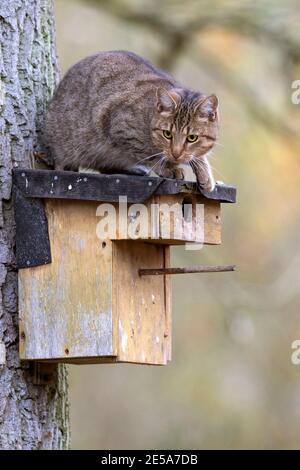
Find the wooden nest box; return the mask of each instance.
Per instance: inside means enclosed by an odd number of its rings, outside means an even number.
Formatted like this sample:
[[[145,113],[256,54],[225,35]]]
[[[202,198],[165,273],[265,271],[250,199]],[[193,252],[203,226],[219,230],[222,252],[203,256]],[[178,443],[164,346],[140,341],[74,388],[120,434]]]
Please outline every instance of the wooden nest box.
[[[17,261],[19,274],[20,356],[22,360],[72,363],[76,364],[125,362],[147,364],[166,364],[171,358],[171,297],[170,274],[181,272],[198,272],[202,269],[170,268],[170,245],[190,243],[221,244],[220,206],[222,202],[235,202],[235,188],[221,184],[211,193],[200,192],[195,183],[161,178],[18,169],[14,171],[15,212],[17,232]]]

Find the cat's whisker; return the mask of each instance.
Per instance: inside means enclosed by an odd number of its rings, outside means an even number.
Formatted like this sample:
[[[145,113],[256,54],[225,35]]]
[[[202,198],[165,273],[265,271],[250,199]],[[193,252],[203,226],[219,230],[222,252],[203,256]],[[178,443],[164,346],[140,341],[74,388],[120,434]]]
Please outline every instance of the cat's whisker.
[[[201,159],[199,158],[195,158],[197,157],[193,156],[190,162],[192,165],[197,165],[195,166],[200,165],[201,167]]]
[[[195,171],[197,167],[197,165],[195,159],[193,159],[189,162],[191,169],[192,169],[195,174],[197,172]]]
[[[198,166],[198,168],[205,168],[205,164],[203,163],[201,159],[195,159],[194,157],[193,161],[196,166]],[[214,172],[219,174],[219,177],[220,175],[222,179],[226,179],[223,174],[212,165],[209,163],[210,166],[213,171],[214,169]]]
[[[225,177],[221,172],[211,165],[210,166],[214,171],[215,172],[219,174],[220,177],[221,175],[221,178],[225,180],[226,178]]]
[[[142,160],[139,160],[136,164],[136,165],[139,164],[144,161],[155,157],[156,156],[158,156],[162,154],[164,152],[161,152],[154,154],[141,159]]]
[[[160,172],[156,174],[161,175],[163,173],[163,169],[164,170],[167,163],[167,159],[162,159],[161,164],[161,165],[158,171]]]
[[[158,171],[161,171],[162,166],[166,160],[163,156],[158,163],[159,163],[159,167]]]
[[[155,170],[156,173],[158,174],[158,173],[161,169],[162,165],[164,161],[165,160],[161,158],[158,163],[158,166]]]
[[[165,157],[163,155],[149,170],[147,173],[148,176],[151,172],[152,171],[153,171],[157,164],[162,162],[163,161]]]
[[[207,168],[206,164],[200,159],[193,158],[191,162],[191,166],[194,172],[196,173],[196,169],[203,170],[205,171]]]

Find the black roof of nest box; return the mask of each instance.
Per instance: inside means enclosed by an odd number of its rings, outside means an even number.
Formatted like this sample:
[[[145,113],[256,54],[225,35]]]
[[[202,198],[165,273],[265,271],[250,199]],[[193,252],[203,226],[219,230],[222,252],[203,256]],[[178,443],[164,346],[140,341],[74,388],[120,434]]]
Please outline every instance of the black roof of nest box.
[[[133,203],[144,202],[153,195],[176,194],[183,192],[200,193],[205,199],[216,200],[226,203],[236,203],[236,187],[218,182],[213,192],[205,192],[194,182],[156,177],[123,175],[114,174],[110,175],[90,173],[82,173],[67,171],[44,170],[14,169],[13,174],[14,185],[20,190],[25,197],[38,198],[50,198],[73,199],[92,200],[110,202],[118,202],[120,195],[127,196],[128,202]]]

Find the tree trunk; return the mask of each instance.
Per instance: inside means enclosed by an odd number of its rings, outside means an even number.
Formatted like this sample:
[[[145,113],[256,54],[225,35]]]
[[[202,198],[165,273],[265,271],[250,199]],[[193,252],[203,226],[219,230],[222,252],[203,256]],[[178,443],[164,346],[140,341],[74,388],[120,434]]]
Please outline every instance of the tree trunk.
[[[0,242],[0,284],[1,288],[0,309],[0,449],[63,449],[69,446],[69,432],[67,386],[67,374],[64,366],[58,366],[53,376],[52,385],[34,385],[31,372],[32,366],[27,363],[20,364],[18,350],[17,271],[15,265],[15,230],[12,200],[12,167],[30,167],[30,154],[33,148],[38,148],[38,131],[45,106],[51,95],[58,79],[58,69],[55,48],[55,31],[52,0],[0,0],[0,137],[0,181],[1,195],[0,218],[1,229]]]

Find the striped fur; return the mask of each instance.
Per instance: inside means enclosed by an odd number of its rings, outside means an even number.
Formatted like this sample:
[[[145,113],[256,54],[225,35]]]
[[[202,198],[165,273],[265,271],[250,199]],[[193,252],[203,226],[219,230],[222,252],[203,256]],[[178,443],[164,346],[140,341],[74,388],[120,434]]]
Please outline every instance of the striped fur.
[[[206,96],[183,87],[170,76],[156,68],[146,60],[130,52],[115,51],[100,53],[82,60],[69,70],[59,85],[47,110],[43,135],[44,143],[50,150],[54,160],[56,169],[64,169],[77,170],[81,167],[98,170],[104,173],[122,173],[144,174],[153,170],[159,175],[169,177],[178,177],[183,176],[178,168],[179,163],[191,164],[200,183],[207,190],[213,189],[214,183],[206,156],[213,146],[217,137],[218,122],[217,111],[218,102],[215,96]],[[187,141],[190,135],[198,136],[194,143]],[[166,131],[171,132],[171,138],[165,138]]]

